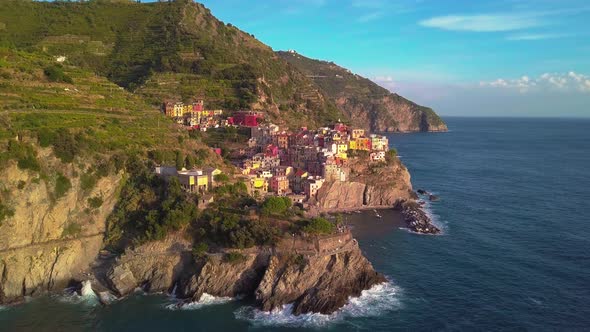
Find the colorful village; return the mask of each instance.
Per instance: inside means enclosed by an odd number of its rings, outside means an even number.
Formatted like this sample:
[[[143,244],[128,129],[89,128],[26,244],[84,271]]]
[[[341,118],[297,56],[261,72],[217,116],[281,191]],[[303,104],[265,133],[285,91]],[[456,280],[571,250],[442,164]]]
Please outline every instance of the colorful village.
[[[167,102],[162,104],[162,112],[180,125],[186,126],[187,130],[204,132],[223,129],[229,127],[238,128],[248,136],[247,142],[242,146],[229,152],[228,157],[234,165],[240,169],[242,179],[251,195],[260,199],[270,196],[285,196],[306,208],[325,182],[348,180],[350,171],[348,164],[349,158],[359,151],[365,151],[373,163],[385,162],[389,144],[387,137],[374,134],[368,135],[365,130],[351,127],[339,122],[327,127],[311,130],[304,127],[294,131],[283,130],[278,126],[266,121],[262,112],[250,111],[237,111],[228,116],[221,110],[206,110],[202,99],[190,104]],[[176,176],[185,190],[201,194],[200,202],[207,204],[212,196],[206,193],[217,185],[216,179],[222,171],[212,167],[200,169],[178,170],[174,166],[156,166],[156,174],[165,177]],[[221,154],[221,149],[213,147],[216,153]]]

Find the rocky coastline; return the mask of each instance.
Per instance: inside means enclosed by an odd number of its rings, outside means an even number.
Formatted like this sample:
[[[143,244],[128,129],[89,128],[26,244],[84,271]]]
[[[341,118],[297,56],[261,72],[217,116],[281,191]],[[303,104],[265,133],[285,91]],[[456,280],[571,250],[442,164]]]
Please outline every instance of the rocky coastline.
[[[187,302],[199,301],[204,294],[220,297],[251,298],[261,310],[269,311],[293,303],[293,314],[297,315],[311,312],[329,314],[339,309],[347,303],[350,297],[359,296],[362,291],[386,281],[385,277],[374,270],[371,264],[364,256],[349,231],[343,231],[335,235],[309,238],[297,237],[284,239],[275,246],[211,253],[201,257],[192,257],[189,243],[180,236],[174,236],[158,243],[151,243],[129,251],[116,260],[105,270],[104,279],[94,281],[102,284],[119,297],[126,296],[139,287],[147,292],[169,292]],[[227,259],[230,251],[239,259]],[[101,292],[101,298],[106,296]]]

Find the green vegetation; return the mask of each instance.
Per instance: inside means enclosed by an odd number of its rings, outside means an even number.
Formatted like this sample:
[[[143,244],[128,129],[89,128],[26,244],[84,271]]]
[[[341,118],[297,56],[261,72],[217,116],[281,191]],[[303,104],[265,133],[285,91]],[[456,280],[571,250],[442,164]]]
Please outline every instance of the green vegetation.
[[[43,2],[4,0],[0,9],[0,21],[3,27],[0,31],[0,46],[29,50],[67,58],[63,65],[45,64],[42,71],[50,81],[80,83],[76,73],[69,73],[69,64],[91,70],[128,89],[144,96],[154,105],[167,98],[188,101],[197,97],[205,97],[209,107],[230,109],[247,108],[263,94],[282,108],[280,113],[271,113],[270,117],[285,124],[315,126],[343,117],[332,102],[327,102],[319,89],[311,80],[277,56],[271,49],[235,27],[219,21],[204,6],[188,1],[141,4],[130,1]],[[14,74],[12,70],[2,70],[2,77]],[[25,72],[34,75],[34,71],[24,68]]]
[[[63,229],[62,234],[62,238],[74,237],[80,234],[82,230],[82,229],[81,225],[75,222],[71,222]]]
[[[231,264],[236,264],[242,262],[246,260],[246,256],[243,255],[243,254],[236,252],[228,252],[230,253],[225,254],[223,258],[224,262],[227,262]]]
[[[14,216],[14,209],[11,208],[6,205],[0,200],[0,226],[1,226],[3,221],[8,218]]]
[[[108,220],[107,242],[116,249],[130,242],[138,244],[151,240],[156,240],[164,238],[168,232],[179,230],[186,227],[197,218],[198,214],[195,204],[189,198],[175,178],[171,179],[168,183],[153,174],[152,169],[153,164],[147,163],[136,158],[129,161],[127,165],[128,172],[132,175],[126,182],[120,194],[120,199]]]
[[[93,197],[89,198],[88,199],[88,203],[91,208],[96,209],[101,207],[103,203],[103,201],[102,197],[98,196]]]
[[[36,157],[36,153],[31,145],[20,142],[13,140],[9,140],[5,152],[0,152],[0,165],[4,164],[9,160],[16,160],[18,168],[24,170],[29,170],[39,172],[41,168],[39,163]]]
[[[350,121],[354,124],[359,121],[352,113],[352,108],[361,108],[368,110],[371,121],[372,130],[378,130],[375,121],[386,123],[388,127],[397,127],[398,124],[386,105],[383,101],[387,98],[389,103],[405,108],[411,109],[414,114],[412,124],[416,129],[427,130],[430,125],[438,126],[444,124],[442,120],[432,109],[418,105],[382,87],[368,79],[352,73],[348,70],[339,66],[332,62],[311,59],[301,55],[287,52],[277,52],[279,56],[307,75],[312,76],[314,81],[328,97],[333,100],[344,98],[348,101],[342,108],[343,112],[350,117]]]
[[[270,221],[264,220],[254,220],[243,218],[243,213],[235,213],[240,211],[225,209],[212,209],[205,210],[202,216],[200,224],[203,230],[203,237],[213,242],[227,247],[236,248],[247,248],[256,245],[267,245],[274,244],[278,238],[280,234],[279,230]]]
[[[200,242],[194,246],[192,252],[194,258],[196,258],[196,259],[205,257],[209,248],[209,247],[206,243],[202,242]]]
[[[326,219],[322,217],[319,217],[308,220],[304,220],[299,223],[300,230],[305,233],[310,234],[322,235],[327,234],[332,234],[335,230],[335,224]]]
[[[61,173],[58,173],[56,179],[54,192],[54,196],[56,200],[62,197],[70,190],[72,186],[70,180]]]
[[[44,69],[44,73],[50,82],[61,82],[66,83],[73,84],[73,81],[71,77],[64,73],[63,68],[61,65],[50,65]]]
[[[273,196],[266,199],[263,203],[261,207],[261,213],[266,216],[275,215],[277,216],[284,215],[287,210],[291,207],[292,203],[290,199],[286,197],[279,197]]]
[[[391,148],[391,149],[387,151],[385,155],[386,163],[389,164],[393,163],[396,159],[397,155],[397,150],[393,148]]]
[[[223,173],[219,174],[216,174],[214,177],[214,181],[218,183],[226,183],[230,180],[228,175]]]
[[[97,178],[90,172],[86,172],[81,175],[80,180],[80,185],[81,189],[85,191],[89,191],[93,189],[95,186],[97,182]]]

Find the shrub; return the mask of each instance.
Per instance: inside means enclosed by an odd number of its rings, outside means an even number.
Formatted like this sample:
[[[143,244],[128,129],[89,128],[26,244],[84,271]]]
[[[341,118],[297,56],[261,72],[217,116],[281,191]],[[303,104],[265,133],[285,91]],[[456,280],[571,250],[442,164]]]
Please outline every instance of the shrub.
[[[181,170],[185,165],[185,161],[183,155],[181,151],[176,151],[176,166],[177,170]]]
[[[228,175],[222,173],[214,176],[214,180],[217,182],[225,183],[229,181],[229,179]]]
[[[246,260],[246,256],[243,255],[243,254],[235,252],[231,252],[226,254],[225,253],[223,260],[231,264],[234,264],[245,261]]]
[[[44,71],[45,76],[47,77],[49,81],[54,82],[62,82],[72,84],[73,82],[72,78],[66,74],[64,73],[63,68],[61,65],[52,65],[45,68]]]
[[[60,129],[56,134],[53,140],[53,150],[57,157],[61,159],[63,163],[68,163],[72,162],[74,158],[80,151],[80,138],[76,138],[72,133],[64,129]]]
[[[386,161],[388,164],[392,163],[395,159],[397,155],[397,150],[393,148],[392,148],[386,152],[385,157]]]
[[[203,242],[200,242],[193,247],[192,252],[194,258],[201,258],[205,257],[207,252],[209,248],[207,244]]]
[[[8,218],[14,216],[14,209],[11,208],[5,205],[0,201],[0,226],[1,226],[3,221]]]
[[[40,165],[36,157],[30,154],[27,155],[22,157],[18,159],[17,165],[19,168],[24,170],[27,169],[35,171],[40,171]]]
[[[64,196],[71,188],[71,183],[69,179],[59,172],[56,179],[55,190],[55,198],[56,200]]]
[[[74,222],[70,222],[63,230],[62,233],[62,237],[66,237],[75,236],[79,234],[81,232],[82,228],[80,224]]]
[[[286,197],[277,197],[273,196],[266,199],[262,205],[262,214],[267,216],[272,215],[283,215],[291,206],[291,200]]]
[[[45,147],[49,147],[53,142],[55,138],[55,132],[53,132],[46,128],[41,128],[37,134],[38,139],[40,146]]]
[[[21,179],[18,183],[17,188],[20,189],[24,189],[25,185],[26,187],[26,182],[22,180]]]
[[[82,190],[89,190],[93,189],[97,182],[96,176],[90,171],[83,173],[80,179],[81,184],[80,185]]]
[[[102,197],[98,196],[96,196],[88,199],[88,203],[91,208],[96,209],[101,207],[103,203],[103,201]]]
[[[313,218],[314,219],[304,221],[300,223],[301,229],[304,233],[313,234],[329,234],[333,233],[335,229],[335,225],[323,217]]]

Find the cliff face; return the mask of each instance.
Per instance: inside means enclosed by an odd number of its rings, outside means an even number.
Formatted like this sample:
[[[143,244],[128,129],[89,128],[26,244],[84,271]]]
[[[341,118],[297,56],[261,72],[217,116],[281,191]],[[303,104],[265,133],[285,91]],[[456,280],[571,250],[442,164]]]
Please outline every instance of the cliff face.
[[[0,226],[0,303],[18,301],[24,296],[35,295],[48,291],[63,289],[73,277],[88,269],[101,249],[106,218],[112,210],[117,198],[116,193],[120,179],[120,175],[113,175],[101,178],[91,191],[81,189],[79,176],[84,170],[77,166],[62,164],[50,155],[48,150],[42,150],[40,157],[45,159],[49,167],[60,169],[62,173],[71,179],[71,188],[60,198],[54,198],[53,179],[40,179],[39,175],[26,171],[19,170],[15,164],[10,164],[0,176],[0,183],[13,194],[10,204],[15,214],[3,222]],[[104,203],[96,209],[89,206],[88,197],[101,197]]]
[[[358,296],[364,290],[374,285],[385,281],[384,277],[375,271],[372,266],[362,254],[356,242],[348,232],[332,236],[308,240],[286,239],[273,248],[261,248],[241,251],[239,260],[226,260],[224,253],[210,254],[206,258],[192,259],[183,241],[177,238],[170,238],[158,245],[148,244],[127,253],[113,265],[107,275],[108,282],[121,296],[130,292],[136,287],[142,286],[152,291],[157,291],[177,289],[177,296],[197,301],[205,293],[216,296],[236,297],[241,296],[255,297],[262,310],[271,310],[289,303],[294,303],[294,314],[310,312],[331,313],[345,305],[350,296]]]
[[[364,128],[374,132],[443,132],[448,130],[445,123],[431,109],[416,104],[396,94],[389,94],[384,96],[369,97],[364,100],[359,100],[355,95],[340,95],[335,101],[338,107],[349,117],[351,122],[356,126]]]
[[[324,184],[319,190],[315,198],[311,203],[321,211],[340,210],[349,210],[370,207],[392,207],[398,201],[414,198],[415,195],[412,190],[412,186],[410,180],[410,175],[406,167],[397,158],[390,164],[370,164],[364,157],[357,160],[351,159],[349,166],[351,170],[348,182],[329,182]]]
[[[296,53],[286,52],[277,52],[280,56],[308,76],[335,102],[338,107],[354,126],[361,127],[374,132],[406,132],[429,131],[447,131],[446,123],[431,109],[417,104],[389,91],[373,82],[331,62],[311,59]]]

